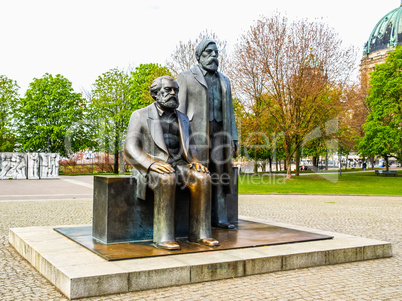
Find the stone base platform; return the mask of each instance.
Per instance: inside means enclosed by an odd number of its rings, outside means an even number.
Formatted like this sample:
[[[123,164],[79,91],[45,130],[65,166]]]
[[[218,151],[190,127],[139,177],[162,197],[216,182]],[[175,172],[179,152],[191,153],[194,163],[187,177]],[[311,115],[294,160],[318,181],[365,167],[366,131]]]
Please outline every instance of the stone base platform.
[[[12,246],[45,277],[70,299],[121,293],[201,282],[309,267],[383,258],[392,256],[392,247],[390,243],[377,240],[283,224],[244,217],[240,217],[241,219],[299,231],[311,232],[325,236],[333,236],[333,239],[319,240],[276,245],[211,251],[144,258],[108,261],[57,232],[51,227],[10,228],[9,241]]]
[[[155,248],[152,240],[144,240],[121,243],[106,244],[98,240],[92,236],[91,226],[75,226],[55,228],[53,229],[105,259],[109,261],[162,256],[166,256],[192,253],[244,248],[294,243],[317,240],[332,239],[332,236],[270,225],[263,223],[241,220],[235,222],[237,229],[235,230],[212,228],[212,236],[219,241],[220,245],[216,247],[210,247],[195,243],[189,242],[187,237],[176,237],[176,241],[180,244],[181,249],[173,251],[164,250]]]

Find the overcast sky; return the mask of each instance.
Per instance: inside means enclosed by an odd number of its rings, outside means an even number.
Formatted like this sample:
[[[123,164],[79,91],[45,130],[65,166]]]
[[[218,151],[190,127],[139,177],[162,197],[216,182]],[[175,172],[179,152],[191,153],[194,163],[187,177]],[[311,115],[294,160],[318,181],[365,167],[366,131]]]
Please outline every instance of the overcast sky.
[[[400,5],[400,0],[342,0],[334,1],[312,0],[248,0],[244,1],[232,0],[199,1],[187,0],[112,0],[107,1],[95,0],[71,0],[67,1],[53,0],[0,0],[0,44],[0,73],[17,81],[20,87],[20,95],[24,94],[33,78],[40,78],[46,73],[61,74],[71,81],[76,92],[89,89],[99,75],[114,67],[127,68],[130,64],[135,67],[142,63],[157,63],[164,64],[179,42],[194,39],[205,29],[215,32],[222,40],[227,40],[229,48],[235,44],[240,34],[244,32],[262,15],[270,16],[277,11],[287,15],[290,19],[299,18],[318,19],[328,23],[336,30],[347,45],[354,45],[362,49],[376,23],[387,13]]]

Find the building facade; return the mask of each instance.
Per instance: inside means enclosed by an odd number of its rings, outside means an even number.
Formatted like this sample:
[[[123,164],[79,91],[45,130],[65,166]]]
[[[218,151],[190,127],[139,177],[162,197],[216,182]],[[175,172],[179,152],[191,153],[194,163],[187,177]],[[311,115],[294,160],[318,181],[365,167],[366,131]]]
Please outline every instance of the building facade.
[[[363,57],[361,63],[361,72],[368,73],[373,71],[376,65],[384,62],[389,52],[394,50],[396,46],[402,45],[402,4],[398,7],[391,11],[381,18],[372,31],[368,40],[364,46]]]

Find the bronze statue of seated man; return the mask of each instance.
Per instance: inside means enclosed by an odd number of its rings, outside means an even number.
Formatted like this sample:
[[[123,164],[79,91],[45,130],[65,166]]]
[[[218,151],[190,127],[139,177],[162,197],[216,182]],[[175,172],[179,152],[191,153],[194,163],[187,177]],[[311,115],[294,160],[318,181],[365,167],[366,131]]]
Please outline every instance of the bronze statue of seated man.
[[[128,127],[125,148],[125,155],[134,166],[133,173],[137,180],[137,197],[145,200],[146,188],[149,187],[154,193],[154,215],[153,240],[156,247],[169,250],[178,250],[181,246],[175,241],[174,224],[175,200],[176,186],[190,191],[190,215],[188,240],[208,246],[219,246],[219,242],[212,237],[211,222],[211,179],[208,169],[199,162],[195,145],[191,137],[191,131],[189,119],[183,114],[176,110],[179,104],[178,99],[179,86],[170,76],[156,78],[150,87],[151,95],[157,101],[144,108],[133,112]]]

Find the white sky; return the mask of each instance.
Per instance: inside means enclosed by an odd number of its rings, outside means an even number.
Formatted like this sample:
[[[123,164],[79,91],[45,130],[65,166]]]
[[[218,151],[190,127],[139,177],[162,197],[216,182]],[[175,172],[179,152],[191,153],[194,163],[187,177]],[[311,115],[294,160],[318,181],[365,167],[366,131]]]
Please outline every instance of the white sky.
[[[180,41],[195,39],[199,33],[207,29],[214,32],[223,40],[227,39],[229,47],[235,44],[240,34],[244,32],[262,15],[271,16],[276,10],[292,18],[307,18],[311,20],[319,19],[330,24],[336,30],[347,45],[354,45],[362,49],[376,23],[387,13],[401,4],[399,0],[342,0],[334,1],[312,0],[248,0],[244,1],[232,0],[199,1],[187,0],[141,0],[111,0],[107,1],[95,0],[0,0],[0,73],[17,81],[20,87],[20,94],[23,95],[32,79],[42,77],[45,73],[60,74],[71,81],[76,92],[89,89],[99,75],[114,67],[127,68],[130,64],[135,67],[142,63],[159,63],[163,65]]]

